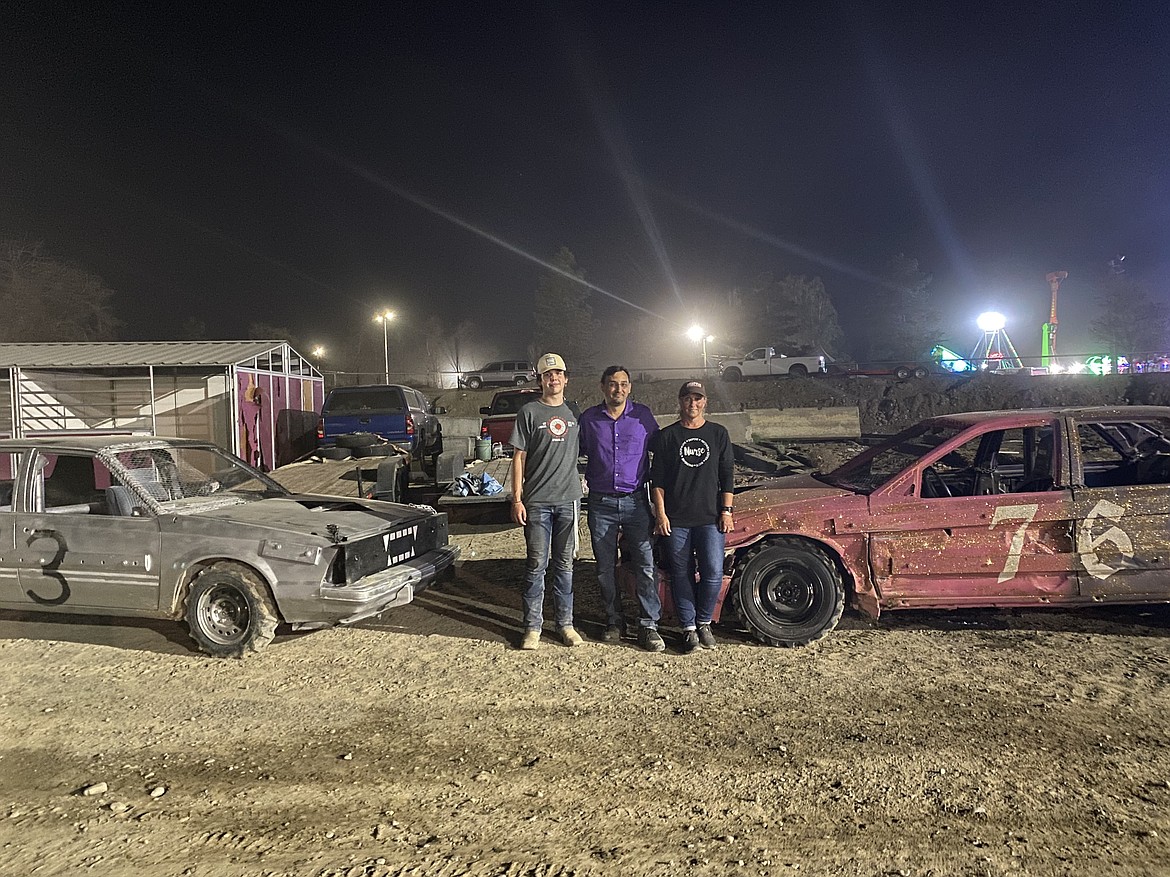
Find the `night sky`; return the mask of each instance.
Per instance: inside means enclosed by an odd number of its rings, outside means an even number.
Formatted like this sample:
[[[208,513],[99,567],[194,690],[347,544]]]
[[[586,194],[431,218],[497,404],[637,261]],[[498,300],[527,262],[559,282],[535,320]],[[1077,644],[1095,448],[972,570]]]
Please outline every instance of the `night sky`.
[[[0,236],[41,240],[52,255],[94,269],[114,288],[125,339],[176,339],[188,317],[204,321],[210,337],[244,337],[254,321],[287,327],[305,344],[382,346],[373,311],[390,306],[403,315],[397,333],[433,315],[479,322],[501,356],[524,354],[530,331],[527,314],[543,260],[566,244],[592,282],[617,298],[594,294],[594,309],[608,318],[636,316],[626,301],[662,316],[664,333],[689,325],[702,295],[745,284],[762,271],[822,276],[853,347],[859,350],[875,276],[896,252],[913,256],[930,273],[953,340],[967,353],[979,335],[973,320],[982,309],[1001,308],[1020,353],[1035,355],[1048,306],[1047,271],[1067,269],[1060,311],[1062,350],[1088,349],[1093,290],[1111,258],[1124,253],[1129,274],[1165,290],[1170,135],[1169,14],[1163,4],[898,4],[883,12],[883,4],[521,4],[459,3],[320,4],[316,13],[286,3],[268,12],[46,10],[47,4],[6,4],[0,58]]]

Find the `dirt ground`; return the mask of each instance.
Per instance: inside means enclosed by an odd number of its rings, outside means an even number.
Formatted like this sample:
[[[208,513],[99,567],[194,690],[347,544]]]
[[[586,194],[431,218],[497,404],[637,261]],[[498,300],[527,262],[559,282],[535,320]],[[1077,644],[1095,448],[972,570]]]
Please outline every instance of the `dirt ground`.
[[[719,628],[720,647],[712,652],[645,654],[630,643],[565,648],[548,637],[538,652],[517,652],[523,543],[515,527],[455,525],[453,537],[465,548],[457,575],[402,609],[354,628],[280,636],[265,652],[242,661],[216,661],[194,653],[180,624],[0,613],[0,873],[17,875],[309,875],[313,877],[639,875],[1154,875],[1170,873],[1170,612],[1162,607],[1068,612],[902,613],[873,625],[852,614],[819,646],[788,651],[755,645],[729,616]],[[587,537],[577,567],[577,617],[587,635],[601,617]]]
[[[353,628],[294,635],[282,630],[268,650],[241,662],[199,656],[179,623],[0,614],[0,874],[406,877],[613,875],[1087,875],[1170,875],[1170,609],[1162,607],[1077,611],[890,612],[874,625],[848,612],[837,630],[817,646],[786,651],[754,644],[730,613],[718,628],[719,649],[690,655],[643,653],[631,643],[564,648],[548,637],[538,652],[516,651],[524,540],[510,525],[454,524],[452,534],[465,550],[455,577],[419,596],[414,604]],[[869,432],[949,406],[1000,407],[1040,392],[1035,385],[1000,378],[956,384],[854,380],[847,386]],[[734,385],[723,404],[816,404],[841,382],[799,381]],[[1158,400],[1159,388],[1118,378],[1068,394],[1053,382],[1033,404]],[[601,616],[587,534],[576,571],[578,626],[591,637]],[[677,381],[640,388],[658,411],[669,411]],[[459,404],[477,409],[481,396],[465,393]]]

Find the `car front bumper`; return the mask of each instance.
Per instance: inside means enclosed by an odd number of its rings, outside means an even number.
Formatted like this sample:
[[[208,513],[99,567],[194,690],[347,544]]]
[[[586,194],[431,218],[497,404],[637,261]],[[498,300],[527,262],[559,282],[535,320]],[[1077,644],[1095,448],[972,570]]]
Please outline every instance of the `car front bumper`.
[[[389,609],[410,603],[416,594],[422,592],[457,560],[461,552],[460,546],[448,544],[417,557],[364,577],[356,584],[338,587],[324,586],[319,594],[335,624],[349,624],[377,615]]]

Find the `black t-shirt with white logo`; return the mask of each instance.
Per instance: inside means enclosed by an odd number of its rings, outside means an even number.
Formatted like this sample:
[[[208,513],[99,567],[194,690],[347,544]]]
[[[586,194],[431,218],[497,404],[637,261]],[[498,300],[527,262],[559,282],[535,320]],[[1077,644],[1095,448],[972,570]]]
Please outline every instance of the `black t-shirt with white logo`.
[[[728,432],[722,425],[709,421],[697,429],[687,429],[678,421],[657,432],[652,444],[651,481],[654,487],[663,489],[666,513],[672,525],[682,527],[702,526],[715,523],[719,520],[720,493],[733,491],[734,461],[732,446]]]

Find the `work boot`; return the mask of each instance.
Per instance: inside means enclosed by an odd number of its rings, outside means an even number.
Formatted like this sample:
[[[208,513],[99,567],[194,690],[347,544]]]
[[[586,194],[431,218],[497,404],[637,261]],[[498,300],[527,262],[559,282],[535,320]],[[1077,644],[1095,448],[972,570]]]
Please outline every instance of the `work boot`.
[[[694,652],[700,645],[699,637],[697,631],[693,629],[688,629],[683,631],[682,638],[680,644],[680,653],[687,654]]]
[[[540,643],[541,631],[538,629],[530,629],[525,631],[519,646],[519,650],[534,650],[538,648]]]
[[[640,627],[638,634],[638,645],[644,650],[651,652],[663,652],[665,649],[665,644],[661,636],[655,628],[645,627]]]
[[[705,649],[715,649],[717,644],[711,630],[710,623],[698,624],[697,633],[698,641],[701,647]]]
[[[572,625],[559,628],[559,634],[562,641],[565,646],[572,647],[582,645],[584,640]]]
[[[621,641],[621,627],[617,625],[608,625],[601,637],[602,641],[609,643],[615,643]]]

